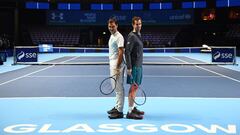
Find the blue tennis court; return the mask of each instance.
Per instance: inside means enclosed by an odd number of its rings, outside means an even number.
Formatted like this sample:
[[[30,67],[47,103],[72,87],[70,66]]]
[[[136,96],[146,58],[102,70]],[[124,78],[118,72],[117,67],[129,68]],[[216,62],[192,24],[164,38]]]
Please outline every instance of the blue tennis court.
[[[112,104],[113,98],[80,97],[74,98],[65,97],[57,98],[36,98],[2,98],[0,103],[1,107],[1,134],[111,134],[109,133],[118,134],[156,134],[173,135],[180,134],[203,135],[221,134],[226,135],[239,134],[239,109],[237,108],[240,104],[239,99],[235,98],[181,98],[149,97],[147,103],[140,109],[144,109],[146,113],[143,120],[131,120],[125,119],[111,120],[107,118],[106,109],[107,111]]]
[[[240,0],[0,0],[0,135],[116,135],[240,135],[240,16]]]
[[[143,72],[144,74],[142,87],[144,88],[147,95],[147,100],[146,104],[140,107],[146,113],[143,120],[134,120],[124,119],[112,120],[108,119],[107,110],[111,109],[115,102],[114,95],[104,96],[99,92],[100,81],[109,75],[109,65],[89,65],[32,65],[34,66],[18,65],[19,69],[14,68],[14,70],[1,73],[0,78],[0,104],[1,110],[0,115],[1,119],[0,130],[1,134],[86,134],[107,134],[111,133],[118,134],[158,134],[171,135],[180,134],[203,135],[214,134],[218,135],[222,134],[226,135],[228,134],[235,135],[239,134],[239,117],[240,111],[238,107],[240,104],[240,93],[239,89],[240,85],[240,72],[236,70],[239,66],[227,66],[205,65],[143,65]],[[60,62],[65,61],[69,62],[82,60],[85,62],[91,59],[103,62],[107,60],[106,56],[102,55],[96,58],[97,54],[90,57],[78,56],[74,59],[68,57],[58,58],[53,60]],[[150,56],[145,56],[145,61],[159,60],[160,59],[176,62],[193,61],[193,58],[176,56],[174,58],[165,56],[164,57]],[[127,97],[125,102],[124,115],[127,111]],[[127,94],[129,86],[125,84],[125,90]]]

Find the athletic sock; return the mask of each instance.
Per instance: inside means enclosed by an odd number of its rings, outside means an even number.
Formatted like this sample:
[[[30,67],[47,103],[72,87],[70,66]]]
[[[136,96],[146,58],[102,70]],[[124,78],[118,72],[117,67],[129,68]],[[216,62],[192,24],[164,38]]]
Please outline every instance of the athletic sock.
[[[134,106],[130,107],[129,106],[128,113],[131,113],[134,108]]]

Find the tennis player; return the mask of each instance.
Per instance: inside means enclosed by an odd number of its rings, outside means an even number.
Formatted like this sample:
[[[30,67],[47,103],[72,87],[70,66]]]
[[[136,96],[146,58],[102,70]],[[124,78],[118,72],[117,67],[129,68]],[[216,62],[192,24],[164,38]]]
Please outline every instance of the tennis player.
[[[123,114],[124,98],[124,89],[123,85],[124,75],[124,65],[123,61],[124,49],[124,39],[122,35],[118,30],[118,23],[116,19],[114,18],[110,18],[108,21],[108,28],[111,34],[110,38],[108,43],[109,47],[110,73],[111,77],[112,76],[117,74],[116,79],[116,87],[115,91],[116,95],[116,101],[115,105],[112,109],[107,112],[110,115],[108,116],[110,119],[114,119],[123,118]]]
[[[137,83],[137,85],[140,85],[142,81],[142,72],[143,52],[143,43],[140,32],[142,27],[142,19],[139,17],[133,17],[132,20],[132,24],[133,30],[128,34],[127,43],[125,47],[125,55],[127,67],[127,83],[132,85],[133,82]],[[133,92],[137,89],[133,90],[131,86],[129,93],[130,93],[128,97],[129,105],[129,109],[126,118],[131,119],[143,119],[144,111],[141,111],[137,109],[134,105],[134,101],[136,94],[137,93]]]

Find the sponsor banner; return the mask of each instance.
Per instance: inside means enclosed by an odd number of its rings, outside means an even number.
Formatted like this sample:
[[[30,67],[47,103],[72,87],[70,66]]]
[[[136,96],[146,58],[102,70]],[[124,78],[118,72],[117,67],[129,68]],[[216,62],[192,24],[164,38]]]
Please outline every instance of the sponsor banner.
[[[52,53],[53,51],[53,44],[39,44],[38,48],[39,46],[39,53]]]
[[[106,23],[110,17],[116,17],[121,25],[131,25],[131,21],[133,16],[141,16],[144,25],[180,25],[193,24],[193,20],[194,16],[193,10],[189,9],[180,10],[176,10],[146,11],[111,11],[112,12],[106,11],[77,11],[73,10],[67,11],[61,10],[63,11],[55,10],[49,10],[47,13],[47,24],[50,25],[106,25]]]
[[[235,48],[212,48],[212,62],[217,62],[230,63],[234,63],[235,59]]]
[[[38,48],[16,48],[16,62],[37,62],[38,60]]]

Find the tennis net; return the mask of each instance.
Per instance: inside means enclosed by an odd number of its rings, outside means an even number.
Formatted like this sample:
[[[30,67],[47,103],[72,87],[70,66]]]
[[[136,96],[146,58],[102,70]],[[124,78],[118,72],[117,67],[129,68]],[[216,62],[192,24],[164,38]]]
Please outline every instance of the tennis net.
[[[14,64],[35,65],[109,65],[108,52],[108,48],[88,48],[66,47],[50,47],[28,46],[15,46],[14,51]],[[144,52],[143,65],[219,65],[232,64],[236,64],[236,47],[179,47],[175,48],[144,48]]]

